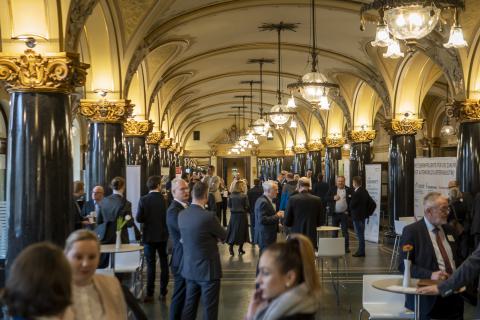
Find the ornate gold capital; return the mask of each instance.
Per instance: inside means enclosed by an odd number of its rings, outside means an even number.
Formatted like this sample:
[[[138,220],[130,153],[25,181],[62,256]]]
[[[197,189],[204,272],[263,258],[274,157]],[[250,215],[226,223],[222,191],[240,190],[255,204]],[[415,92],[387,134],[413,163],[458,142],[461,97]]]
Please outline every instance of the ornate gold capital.
[[[152,120],[147,120],[137,121],[133,119],[129,119],[123,124],[124,132],[126,137],[143,137],[147,136],[152,129],[154,124]]]
[[[385,128],[390,135],[415,135],[418,131],[422,129],[424,121],[424,119],[406,119],[401,120],[395,119],[388,120],[385,124]]]
[[[307,151],[306,147],[305,146],[305,145],[300,144],[302,145],[297,145],[293,147],[294,154],[295,153],[306,153]]]
[[[457,118],[460,122],[475,122],[480,121],[480,100],[467,99],[466,101],[456,101],[452,104],[448,106],[446,112],[448,117],[453,117]]]
[[[121,123],[125,121],[131,115],[134,105],[130,103],[130,100],[126,100],[122,99],[118,100],[93,100],[81,99],[80,104],[79,113],[83,116],[94,122],[111,123]]]
[[[251,156],[258,156],[260,153],[260,149],[256,148],[252,148],[250,151]]]
[[[370,142],[374,140],[376,136],[376,131],[374,130],[360,130],[358,131],[350,131],[350,138],[353,142],[357,143],[364,142]]]
[[[169,148],[173,141],[173,139],[171,138],[164,138],[160,143],[160,147],[163,149],[165,149]]]
[[[294,154],[292,150],[287,148],[283,150],[283,154],[286,156],[290,156]]]
[[[329,136],[324,138],[324,143],[326,147],[331,147],[329,148],[337,147],[341,147],[345,144],[346,140],[344,137],[335,137]]]
[[[322,150],[322,143],[319,141],[312,141],[307,143],[307,147],[308,151],[318,151]]]
[[[172,142],[169,148],[167,149],[171,152],[176,152],[177,147],[178,143],[174,143],[172,138]]]
[[[162,140],[164,136],[164,132],[152,132],[147,136],[146,141],[146,143],[149,144],[159,144],[161,140]]]
[[[69,93],[73,92],[75,87],[79,87],[85,85],[86,75],[86,71],[90,65],[79,62],[79,55],[75,53],[59,52],[61,53],[50,53],[42,55],[31,49],[27,49],[20,55],[0,53],[0,81],[4,82],[7,92],[54,92]]]

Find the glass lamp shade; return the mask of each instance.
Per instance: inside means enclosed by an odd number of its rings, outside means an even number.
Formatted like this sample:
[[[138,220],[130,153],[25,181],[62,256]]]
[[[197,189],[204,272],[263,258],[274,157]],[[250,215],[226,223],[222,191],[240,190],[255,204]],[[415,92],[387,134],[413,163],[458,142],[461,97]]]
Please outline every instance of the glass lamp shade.
[[[302,81],[304,85],[300,87],[300,90],[302,97],[312,104],[318,104],[322,95],[327,95],[329,88],[324,86],[318,85],[322,83],[327,82],[326,77],[322,74],[318,72],[311,72],[306,74],[302,77]],[[314,84],[318,84],[316,85],[308,85],[309,83]]]
[[[445,49],[446,48],[464,48],[468,46],[467,42],[465,41],[462,28],[459,26],[452,26],[451,31],[450,29],[450,34],[448,42],[444,44]]]
[[[240,138],[239,143],[241,147],[246,147],[248,145],[248,141],[246,140],[244,136],[243,136],[241,137]]]
[[[246,140],[250,142],[254,141],[255,137],[252,131],[251,133],[251,130],[249,130],[246,137]]]
[[[260,118],[256,120],[253,125],[253,129],[257,135],[266,135],[268,130],[266,126],[269,123],[262,118]]]
[[[294,109],[297,107],[295,103],[295,98],[294,100],[293,94],[288,100],[287,104],[287,108]]]
[[[296,119],[292,119],[290,123],[290,128],[297,128],[297,124],[295,120]]]
[[[383,57],[386,58],[397,59],[403,57],[404,57],[404,53],[401,51],[400,46],[398,40],[394,39],[393,39],[388,46],[387,51],[387,52],[383,54]]]
[[[256,145],[260,144],[259,143],[258,139],[255,137],[254,141],[253,139],[253,144]]]
[[[285,112],[288,112],[287,107],[284,105],[279,104],[273,106],[270,111],[271,114],[269,115],[270,119],[274,124],[278,126],[283,125],[289,121],[290,115]]]
[[[455,131],[454,127],[449,124],[445,124],[441,129],[440,133],[442,137],[443,136],[450,136],[454,134],[455,132]]]
[[[392,40],[387,26],[382,23],[377,25],[377,27],[375,40],[371,42],[371,45],[375,47],[387,47],[391,41]]]
[[[438,22],[441,10],[435,6],[411,5],[401,6],[386,10],[384,16],[386,22],[388,26],[388,29],[396,39],[407,40],[414,40],[423,38],[433,30]]]
[[[319,106],[321,111],[322,110],[329,110],[330,108],[330,101],[329,101],[327,96],[325,95],[323,95],[320,99]]]
[[[272,139],[273,137],[273,132],[272,131],[268,131],[267,139],[268,137],[268,139]]]

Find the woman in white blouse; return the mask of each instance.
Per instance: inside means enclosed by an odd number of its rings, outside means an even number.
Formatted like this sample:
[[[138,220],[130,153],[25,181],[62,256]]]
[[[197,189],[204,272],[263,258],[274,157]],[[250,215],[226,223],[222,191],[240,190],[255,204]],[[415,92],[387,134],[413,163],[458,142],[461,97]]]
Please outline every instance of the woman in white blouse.
[[[83,229],[74,232],[66,239],[65,254],[72,268],[73,282],[73,293],[72,306],[66,311],[66,319],[80,319],[84,320],[103,319],[108,320],[127,319],[127,308],[121,287],[119,282],[115,277],[95,274],[99,262],[100,252],[100,245],[96,234],[88,230]]]

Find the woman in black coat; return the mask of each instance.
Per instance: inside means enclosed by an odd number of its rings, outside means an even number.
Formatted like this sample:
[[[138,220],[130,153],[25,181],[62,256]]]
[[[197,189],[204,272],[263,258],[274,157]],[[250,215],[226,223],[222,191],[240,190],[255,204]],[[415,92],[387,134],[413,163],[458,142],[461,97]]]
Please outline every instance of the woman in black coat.
[[[229,245],[229,251],[231,256],[234,256],[233,245],[239,245],[239,255],[244,254],[243,245],[245,242],[249,242],[248,225],[248,221],[247,214],[249,210],[249,203],[247,195],[245,194],[246,186],[242,179],[235,183],[228,201],[228,206],[231,212],[231,215],[227,230],[227,236],[226,241]]]

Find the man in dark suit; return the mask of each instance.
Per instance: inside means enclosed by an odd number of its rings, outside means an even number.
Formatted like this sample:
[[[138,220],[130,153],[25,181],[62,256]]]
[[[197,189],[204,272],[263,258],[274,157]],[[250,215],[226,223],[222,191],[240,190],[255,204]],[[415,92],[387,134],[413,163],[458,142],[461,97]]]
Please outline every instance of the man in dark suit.
[[[329,189],[329,190],[326,196],[326,200],[328,204],[330,212],[332,213],[332,221],[334,226],[341,226],[342,233],[345,239],[345,249],[346,253],[350,253],[349,246],[348,221],[348,211],[351,198],[352,194],[352,190],[345,185],[345,176],[338,176],[336,180],[336,186]]]
[[[161,192],[161,176],[150,176],[147,180],[147,187],[150,192],[146,195],[141,197],[139,201],[136,219],[138,223],[143,223],[142,239],[144,247],[144,252],[147,264],[147,291],[144,300],[145,303],[153,302],[154,287],[156,270],[156,257],[157,251],[160,261],[160,299],[165,299],[167,292],[167,288],[169,277],[167,248],[168,232],[166,221],[166,206],[165,199]]]
[[[264,191],[263,195],[259,197],[255,204],[255,240],[260,248],[260,254],[271,244],[276,242],[279,219],[284,216],[282,211],[276,212],[273,202],[278,193],[278,187],[277,182],[270,180],[264,182],[262,186]]]
[[[419,279],[445,280],[453,273],[455,269],[460,263],[460,259],[455,242],[456,238],[455,232],[453,228],[447,224],[448,213],[449,207],[447,198],[436,192],[430,192],[424,199],[424,218],[416,222],[405,227],[401,239],[401,249],[406,245],[410,245],[413,249],[408,254],[411,261],[411,277]],[[463,300],[457,295],[447,297],[427,296],[421,296],[420,301],[420,319],[424,320],[437,319],[463,319]],[[406,299],[405,306],[414,311],[414,297],[411,295],[406,295]],[[407,252],[401,252],[399,270],[404,272],[404,259],[407,259]]]
[[[192,204],[180,213],[178,219],[178,224],[183,244],[183,256],[182,275],[186,280],[187,284],[185,305],[181,319],[188,320],[196,318],[198,303],[200,298],[203,306],[203,320],[213,320],[218,318],[218,310],[220,286],[220,280],[222,276],[220,257],[217,244],[219,240],[224,241],[226,237],[226,232],[217,219],[215,213],[206,211],[204,207],[208,200],[208,185],[202,182],[199,182],[194,185],[192,192]]]
[[[262,188],[260,179],[256,178],[255,180],[254,178],[254,187],[250,189],[247,193],[248,201],[249,201],[250,215],[250,223],[251,239],[252,245],[256,243],[254,239],[255,235],[255,212],[254,210],[256,201],[263,193],[263,188]]]
[[[167,225],[170,237],[173,245],[171,261],[171,270],[174,277],[174,288],[169,313],[169,320],[180,320],[185,301],[186,291],[186,282],[181,273],[181,270],[183,258],[183,249],[180,232],[178,225],[178,216],[181,211],[188,207],[189,193],[190,195],[189,185],[182,179],[177,178],[172,181],[172,191],[173,199],[167,211]]]
[[[362,180],[360,176],[356,176],[352,178],[352,183],[354,190],[351,198],[350,205],[350,213],[352,218],[355,231],[359,242],[359,246],[357,251],[351,256],[355,257],[365,257],[365,221],[368,217],[368,213],[367,210],[369,202],[369,195],[367,190],[362,186]]]
[[[97,217],[100,210],[102,199],[103,201],[104,195],[104,188],[101,186],[96,186],[92,189],[91,198],[89,201],[85,202],[82,208],[82,212],[81,214],[83,218],[87,218],[89,216],[93,216]]]
[[[284,222],[286,226],[290,227],[290,233],[300,233],[310,238],[314,247],[317,248],[317,233],[316,228],[321,225],[322,213],[322,203],[319,197],[315,196],[310,193],[310,181],[307,177],[299,178],[298,185],[298,193],[290,197],[287,203]]]

